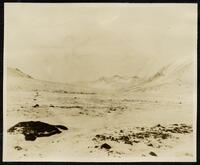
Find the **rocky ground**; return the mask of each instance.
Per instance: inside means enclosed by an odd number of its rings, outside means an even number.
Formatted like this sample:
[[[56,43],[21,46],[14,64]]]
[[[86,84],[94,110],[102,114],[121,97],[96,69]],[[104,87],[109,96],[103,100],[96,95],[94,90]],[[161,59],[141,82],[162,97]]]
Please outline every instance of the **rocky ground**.
[[[172,124],[167,126],[163,126],[159,124],[151,128],[145,127],[137,127],[129,129],[117,131],[114,132],[109,134],[98,134],[91,140],[93,140],[95,144],[94,148],[107,150],[108,154],[119,153],[118,151],[113,150],[111,145],[110,144],[109,146],[110,142],[122,143],[133,146],[137,145],[138,143],[142,143],[146,145],[148,148],[148,146],[154,148],[162,148],[167,147],[165,141],[168,140],[178,140],[179,138],[180,137],[176,135],[183,134],[181,135],[192,133],[192,127],[191,125],[181,124]],[[153,152],[149,152],[150,155],[154,156],[158,156],[157,154]]]

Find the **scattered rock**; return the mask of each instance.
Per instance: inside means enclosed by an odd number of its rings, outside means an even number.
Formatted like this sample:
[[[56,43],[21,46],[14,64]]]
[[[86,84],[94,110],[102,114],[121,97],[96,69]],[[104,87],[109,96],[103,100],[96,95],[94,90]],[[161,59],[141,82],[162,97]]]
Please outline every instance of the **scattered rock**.
[[[100,139],[101,140],[105,140],[106,138],[106,136],[102,135],[96,135],[95,137]]]
[[[125,144],[129,144],[132,145],[134,144],[130,141],[125,141]]]
[[[182,134],[191,133],[193,130],[191,125],[181,124],[172,124],[165,126],[160,125],[162,124],[157,124],[156,126],[150,127],[135,127],[130,130],[122,130],[114,131],[113,134],[102,134],[104,135],[97,134],[92,140],[99,143],[103,141],[112,141],[120,143],[122,142],[122,143],[130,145],[133,145],[133,143],[139,143],[141,142],[147,145],[148,146],[158,148],[164,147],[164,141],[167,139],[171,139],[171,138],[175,139],[177,137],[173,134]],[[153,156],[158,156],[151,153],[152,152],[148,153]],[[101,147],[102,148],[103,144]]]
[[[152,156],[157,156],[157,154],[151,151],[149,154]]]
[[[39,105],[39,104],[35,104],[34,106],[31,106],[35,108],[40,106]]]
[[[91,139],[94,141],[97,141],[97,139],[95,138]]]
[[[22,147],[18,146],[13,147],[17,150],[22,150]]]
[[[167,134],[162,134],[161,138],[162,136],[162,139],[166,139],[170,136]]]
[[[106,143],[105,143],[101,145],[101,149],[102,149],[104,148],[108,150],[111,149],[111,146]]]
[[[141,141],[135,140],[132,141],[135,143],[139,143]]]
[[[153,147],[153,145],[154,144],[151,143],[147,144],[148,146]]]
[[[109,110],[112,111],[116,111],[116,108],[112,107],[110,107]]]
[[[129,141],[129,137],[128,136],[124,136],[124,135],[120,137],[120,140],[127,141]]]

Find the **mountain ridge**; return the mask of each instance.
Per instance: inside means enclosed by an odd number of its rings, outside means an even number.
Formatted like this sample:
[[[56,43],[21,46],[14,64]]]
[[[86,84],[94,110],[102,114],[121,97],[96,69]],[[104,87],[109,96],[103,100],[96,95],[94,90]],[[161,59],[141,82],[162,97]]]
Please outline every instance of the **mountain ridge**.
[[[155,88],[159,87],[159,88],[167,84],[183,86],[186,85],[190,85],[190,87],[193,83],[194,69],[193,64],[195,63],[191,60],[180,60],[164,66],[159,69],[158,71],[147,78],[140,77],[136,75],[126,77],[121,75],[116,74],[112,76],[106,77],[104,76],[92,81],[76,82],[72,84],[62,83],[62,85],[65,85],[69,87],[74,87],[97,89],[101,89],[125,92],[130,91],[134,92],[135,91],[144,91],[149,89],[153,90]],[[21,69],[8,67],[7,73],[9,77],[22,78],[24,78],[34,80],[38,81],[31,76],[19,70]],[[37,80],[42,82],[46,83],[48,82],[41,80]],[[56,81],[55,84],[59,84]]]

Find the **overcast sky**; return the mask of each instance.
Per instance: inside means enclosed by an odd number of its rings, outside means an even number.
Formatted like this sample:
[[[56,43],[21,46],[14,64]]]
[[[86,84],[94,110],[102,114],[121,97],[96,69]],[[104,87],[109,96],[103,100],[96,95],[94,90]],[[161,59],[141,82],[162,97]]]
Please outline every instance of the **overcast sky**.
[[[4,34],[5,54],[4,54],[7,66],[16,67],[36,78],[51,81],[67,82],[87,80],[93,80],[103,76],[110,76],[114,75],[131,76],[137,75],[144,76],[151,74],[164,65],[182,58],[191,57],[196,55],[197,17],[197,4],[155,4],[109,4],[105,5],[99,4],[38,4],[15,4],[11,3],[5,5],[5,30]]]

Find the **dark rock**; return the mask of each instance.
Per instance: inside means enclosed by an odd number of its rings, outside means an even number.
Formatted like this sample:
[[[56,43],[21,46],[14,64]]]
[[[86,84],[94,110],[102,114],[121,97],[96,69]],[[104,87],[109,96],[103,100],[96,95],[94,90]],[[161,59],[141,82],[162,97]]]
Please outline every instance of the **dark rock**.
[[[97,134],[95,137],[101,140],[105,140],[109,137],[104,136],[106,135],[101,135]]]
[[[97,139],[95,138],[91,139],[94,141],[97,141]]]
[[[138,135],[137,138],[141,139],[145,139],[144,138],[142,135]]]
[[[167,134],[162,134],[161,138],[164,139],[166,139],[170,136]]]
[[[59,129],[66,130],[68,130],[68,128],[64,126],[60,125],[51,125],[43,122],[37,121],[28,121],[26,122],[21,122],[15,125],[9,129],[8,128],[8,132],[14,132],[24,134],[25,138],[25,140],[32,141],[33,141],[38,137],[52,136],[51,135],[62,133],[61,132]]]
[[[131,134],[131,135],[134,139],[136,135],[135,134],[135,133]]]
[[[145,138],[149,138],[151,136],[147,133],[145,133],[144,136]]]
[[[105,143],[101,145],[101,149],[102,149],[104,148],[108,150],[111,149],[111,146],[106,143]]]
[[[113,141],[117,140],[113,137],[109,138]]]
[[[121,138],[119,139],[126,141],[130,140],[129,139],[129,137],[127,136],[121,136]]]
[[[157,154],[151,151],[149,154],[152,156],[157,156]]]
[[[174,133],[174,131],[170,129],[167,129],[164,131]]]
[[[51,104],[50,107],[55,107],[55,106]]]
[[[18,146],[13,147],[17,150],[22,150],[22,147]]]
[[[153,144],[149,143],[149,144],[146,145],[153,147]]]
[[[32,141],[36,140],[37,137],[33,134],[25,134],[25,140],[28,141]]]
[[[125,144],[129,144],[132,145],[134,144],[130,141],[125,141]]]
[[[39,107],[39,104],[36,104],[33,106],[34,108]]]

